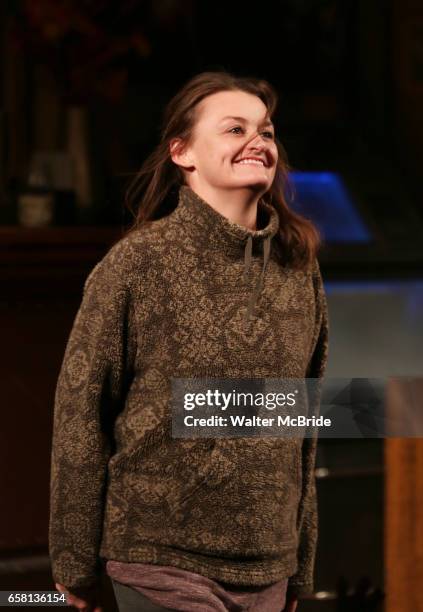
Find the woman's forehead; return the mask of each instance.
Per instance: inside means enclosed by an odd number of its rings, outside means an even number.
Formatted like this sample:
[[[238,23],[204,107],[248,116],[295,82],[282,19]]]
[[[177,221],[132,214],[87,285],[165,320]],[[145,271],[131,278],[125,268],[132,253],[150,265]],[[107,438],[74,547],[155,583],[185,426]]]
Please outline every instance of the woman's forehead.
[[[218,124],[230,119],[243,120],[250,122],[261,122],[266,120],[270,120],[268,110],[262,100],[256,96],[247,92],[231,91],[226,91],[213,94],[203,99],[198,105],[198,110],[197,117],[198,121],[202,121]]]

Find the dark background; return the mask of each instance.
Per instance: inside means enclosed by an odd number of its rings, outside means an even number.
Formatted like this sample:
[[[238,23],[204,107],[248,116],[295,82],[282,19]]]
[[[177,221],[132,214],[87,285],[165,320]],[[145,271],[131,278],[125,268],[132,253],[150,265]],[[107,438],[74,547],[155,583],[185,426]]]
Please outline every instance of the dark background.
[[[304,170],[329,170],[341,172],[363,198],[369,211],[395,235],[422,227],[420,165],[423,149],[423,132],[420,109],[423,95],[422,14],[419,2],[392,0],[291,0],[261,3],[255,8],[242,2],[200,2],[182,0],[149,2],[126,0],[116,3],[104,1],[62,2],[3,2],[2,111],[3,151],[7,154],[2,166],[5,203],[28,177],[28,165],[34,151],[65,149],[68,107],[82,106],[87,116],[87,139],[90,155],[90,169],[94,185],[90,210],[80,215],[81,222],[110,223],[121,222],[123,192],[128,174],[135,171],[158,141],[160,120],[164,105],[186,80],[202,70],[226,69],[240,75],[253,75],[270,80],[281,97],[276,119],[279,138],[284,142],[292,167]]]
[[[332,324],[330,373],[335,376],[386,376],[393,371],[416,374],[421,364],[409,347],[421,345],[423,327],[417,313],[422,311],[423,217],[421,168],[423,156],[423,4],[414,0],[292,0],[254,3],[183,0],[136,0],[106,1],[24,0],[0,3],[0,262],[2,346],[0,363],[3,409],[0,449],[2,503],[0,513],[0,589],[52,589],[47,546],[49,465],[54,389],[62,356],[87,273],[118,237],[128,218],[123,202],[128,182],[158,141],[162,110],[167,102],[190,77],[202,71],[225,69],[239,75],[264,77],[277,89],[280,100],[275,126],[294,170],[339,173],[373,238],[369,244],[325,244],[320,265],[328,292]],[[353,584],[365,576],[375,588],[384,586],[388,558],[392,572],[392,554],[384,521],[393,501],[385,496],[387,479],[383,440],[347,441],[319,443],[317,470],[321,526],[316,572],[316,589],[321,595],[302,602],[298,610],[382,610],[382,606],[341,601],[339,580]],[[82,121],[72,134],[75,154],[90,178],[84,200],[73,181],[65,189],[53,188],[56,203],[55,216],[46,227],[26,227],[20,222],[18,201],[30,189],[30,172],[35,153],[69,151],[69,116]],[[407,309],[409,326],[401,318],[401,289],[395,288],[391,302],[377,289],[379,280],[413,280],[413,310]],[[364,304],[359,288],[346,303],[331,281],[347,282],[352,279],[369,279],[374,291]],[[394,522],[404,535],[404,550],[396,540],[399,564],[413,566],[414,523]],[[410,612],[407,593],[416,593],[417,577],[385,612]],[[367,312],[370,331],[381,321],[385,324],[375,342],[358,322]],[[399,467],[389,482],[389,495],[398,495],[399,475],[414,473],[409,465],[405,472]],[[398,328],[393,347],[388,342],[392,329],[388,313]],[[385,362],[389,350],[403,356],[403,361]],[[421,456],[421,444],[404,454],[408,459]],[[107,609],[113,609],[113,596],[106,580]],[[362,343],[352,359],[350,349],[357,337]],[[416,506],[412,521],[420,520],[421,507]],[[412,495],[416,482],[411,483],[406,495]],[[366,364],[364,373],[359,373],[359,364]]]

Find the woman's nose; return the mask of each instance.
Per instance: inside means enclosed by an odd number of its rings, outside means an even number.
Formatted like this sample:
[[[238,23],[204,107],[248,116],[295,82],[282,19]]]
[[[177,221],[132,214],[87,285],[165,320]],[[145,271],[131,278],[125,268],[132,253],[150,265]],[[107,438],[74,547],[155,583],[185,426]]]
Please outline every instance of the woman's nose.
[[[266,150],[266,146],[264,143],[257,141],[255,142],[250,144],[247,148],[247,150],[253,152],[253,151],[258,152],[263,152]]]
[[[257,134],[253,136],[249,143],[248,147],[251,148],[263,150],[266,146],[266,143],[261,135],[262,134],[257,133]]]

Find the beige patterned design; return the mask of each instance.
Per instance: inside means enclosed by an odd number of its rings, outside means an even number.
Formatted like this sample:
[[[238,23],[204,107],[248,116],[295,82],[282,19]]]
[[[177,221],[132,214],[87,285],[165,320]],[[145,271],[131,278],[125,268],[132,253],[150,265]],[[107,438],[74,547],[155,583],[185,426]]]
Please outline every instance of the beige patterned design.
[[[274,208],[260,204],[261,229],[253,231],[230,222],[186,186],[182,186],[177,208],[168,216],[121,239],[92,270],[85,283],[83,297],[65,351],[55,396],[51,483],[50,548],[54,579],[70,588],[96,582],[101,569],[100,558],[172,565],[234,584],[262,585],[290,576],[289,590],[304,592],[311,590],[317,534],[317,516],[314,476],[315,440],[273,439],[183,440],[170,437],[169,406],[172,377],[288,377],[322,376],[327,361],[328,329],[326,301],[317,259],[309,270],[297,271],[280,265],[277,237],[279,218]],[[251,245],[251,258],[246,251],[248,241]],[[270,246],[268,260],[263,246]]]

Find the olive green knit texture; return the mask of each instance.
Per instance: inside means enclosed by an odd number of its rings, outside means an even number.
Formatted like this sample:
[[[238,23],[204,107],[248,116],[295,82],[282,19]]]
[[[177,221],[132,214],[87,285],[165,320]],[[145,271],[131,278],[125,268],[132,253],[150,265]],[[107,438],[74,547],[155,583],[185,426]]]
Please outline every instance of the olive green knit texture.
[[[325,372],[328,350],[328,321],[326,300],[317,258],[307,270],[295,270],[281,263],[278,238],[279,216],[272,206],[259,202],[259,229],[251,230],[229,221],[187,186],[180,187],[178,205],[170,215],[144,226],[118,241],[92,270],[85,282],[82,301],[71,330],[56,387],[51,470],[49,545],[54,579],[70,589],[95,583],[102,570],[102,559],[171,565],[236,585],[265,585],[289,576],[289,590],[300,593],[312,590],[318,526],[314,470],[316,438],[282,438],[172,439],[170,418],[171,382],[172,377],[283,378],[321,377]]]

